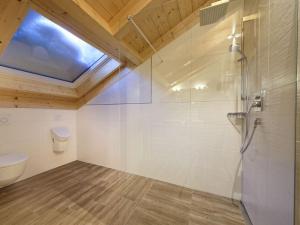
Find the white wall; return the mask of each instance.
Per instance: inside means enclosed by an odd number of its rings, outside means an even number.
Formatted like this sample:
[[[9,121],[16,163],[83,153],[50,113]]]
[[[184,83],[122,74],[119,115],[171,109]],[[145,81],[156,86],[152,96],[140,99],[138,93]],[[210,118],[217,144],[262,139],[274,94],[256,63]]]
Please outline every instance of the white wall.
[[[87,105],[78,111],[78,158],[83,161],[114,168],[188,187],[229,197],[233,186],[235,170],[239,160],[240,135],[226,118],[227,112],[239,110],[240,86],[240,66],[236,61],[236,57],[228,52],[230,42],[226,37],[232,33],[233,24],[240,19],[240,13],[235,13],[222,22],[210,26],[202,27],[198,24],[178,38],[159,52],[163,59],[164,63],[158,63],[157,59],[153,60],[152,89],[152,104]],[[138,95],[133,99],[140,99],[141,92],[137,85],[129,82],[122,82],[127,86],[122,89],[127,91],[122,96]],[[106,95],[106,91],[89,103],[94,104],[103,102]],[[140,79],[149,79],[145,75],[150,70],[145,68],[144,72],[140,70]],[[203,90],[194,89],[200,85],[207,85]],[[115,89],[113,85],[107,92],[111,92]],[[237,187],[236,192],[240,193]]]
[[[35,109],[8,109],[0,108],[0,154],[15,152],[23,152],[29,154],[29,160],[24,174],[21,178],[21,180],[59,166],[68,163],[77,159],[76,127],[76,111],[68,110]],[[64,126],[69,128],[72,134],[69,146],[68,151],[63,154],[55,154],[52,150],[52,143],[50,133],[50,129],[57,126]]]

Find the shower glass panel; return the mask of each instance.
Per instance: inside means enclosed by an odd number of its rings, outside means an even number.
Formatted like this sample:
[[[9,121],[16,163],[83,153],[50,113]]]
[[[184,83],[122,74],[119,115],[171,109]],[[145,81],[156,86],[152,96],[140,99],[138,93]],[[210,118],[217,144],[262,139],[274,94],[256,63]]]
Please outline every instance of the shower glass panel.
[[[241,1],[235,1],[228,9],[228,14],[219,22],[205,26],[200,26],[198,13],[193,15],[195,23],[185,29],[182,33],[174,34],[173,39],[149,60],[145,62],[132,71],[126,74],[121,72],[106,83],[98,96],[93,99],[88,106],[90,110],[95,110],[95,116],[102,118],[99,134],[103,148],[108,149],[101,160],[101,165],[108,165],[132,173],[137,174],[201,191],[228,197],[232,197],[232,190],[234,186],[234,198],[240,198],[240,175],[236,180],[234,176],[240,159],[239,147],[241,143],[240,134],[232,125],[226,116],[228,112],[240,111],[241,103],[240,99],[241,81],[240,77],[241,65],[237,60],[241,55],[228,52],[228,47],[233,41],[227,37],[234,33],[241,33]],[[152,54],[151,49],[140,34],[135,29],[133,25],[129,27],[135,41],[123,40],[127,44],[134,44],[137,51],[144,55]],[[146,18],[142,22],[137,15],[134,19],[141,29],[150,29],[163,31],[163,26],[172,26],[172,23],[165,24],[161,23],[154,24]],[[178,1],[168,1],[163,8],[154,4],[155,10],[149,9],[150,13],[154,11],[163,15],[169,15],[160,11],[175,8]],[[153,44],[160,37],[159,33],[155,33],[149,38]],[[93,123],[93,129],[99,129]],[[141,25],[148,23],[148,27]]]
[[[125,105],[124,107],[119,107],[126,110],[126,105],[133,105],[147,104],[151,104],[152,100],[152,66],[153,62],[151,57],[152,51],[147,43],[143,37],[130,21],[127,22],[125,32],[129,32],[134,40],[130,39],[122,40],[124,46],[129,45],[136,51],[136,55],[140,54],[146,55],[143,57],[148,59],[142,62],[141,57],[136,61],[140,61],[137,66],[130,63],[126,63],[123,65],[114,73],[107,79],[104,82],[100,92],[94,99],[87,103],[89,105]],[[122,62],[121,55],[126,53],[124,49],[123,49],[122,53],[119,48],[119,61]],[[120,26],[123,26],[124,20],[119,21]]]
[[[152,95],[151,85],[152,71],[152,59],[147,60],[147,61],[133,69],[120,70],[116,72],[110,80],[106,84],[103,88],[99,95],[89,102],[88,105],[108,105],[131,104],[146,104],[151,103]]]
[[[193,14],[194,23],[180,31],[169,36],[171,40],[167,39],[167,44],[162,43],[161,48],[151,59],[140,65],[130,72],[125,74],[121,71],[108,79],[103,84],[100,94],[91,101],[85,110],[93,112],[93,116],[98,118],[98,123],[93,123],[93,118],[83,117],[86,121],[78,126],[84,126],[88,123],[99,135],[99,145],[92,146],[95,151],[101,151],[102,157],[94,160],[99,164],[186,187],[199,191],[207,192],[231,198],[233,186],[235,198],[240,199],[240,175],[235,180],[235,172],[240,160],[239,148],[241,143],[240,125],[234,128],[226,116],[228,112],[241,111],[241,65],[237,60],[241,55],[228,52],[228,47],[233,41],[227,37],[234,33],[241,34],[242,7],[242,1],[235,1],[229,4],[226,15],[215,23],[204,26],[200,26],[198,13]],[[142,30],[153,30],[153,35],[147,36],[152,43],[161,43],[160,34],[164,32],[164,26],[168,26],[166,30],[176,25],[161,21],[172,21],[167,12],[177,8],[177,1],[160,1],[149,8],[144,13],[160,12],[160,20],[141,19],[138,14],[133,17]],[[132,24],[127,27],[133,38],[124,40],[124,44],[131,44],[143,55],[153,54],[152,50]]]
[[[300,57],[299,44],[300,38],[299,40],[300,30],[300,26],[299,22],[300,16],[299,12],[300,6],[300,1],[298,0],[298,22],[297,26],[298,30],[298,40],[297,65],[297,90],[296,97],[297,95],[296,106],[296,156],[296,173],[295,180],[296,178],[295,191],[295,225],[300,225]]]
[[[244,75],[247,69],[249,74],[247,94],[249,99],[258,94],[263,96],[263,112],[251,112],[249,130],[253,130],[253,122],[257,117],[262,122],[257,127],[251,143],[243,156],[242,195],[242,201],[245,208],[253,225],[294,225],[294,219],[295,149],[295,127],[297,56],[297,0],[245,0],[244,7],[243,37],[244,41],[244,52],[248,59],[248,63],[244,67]]]

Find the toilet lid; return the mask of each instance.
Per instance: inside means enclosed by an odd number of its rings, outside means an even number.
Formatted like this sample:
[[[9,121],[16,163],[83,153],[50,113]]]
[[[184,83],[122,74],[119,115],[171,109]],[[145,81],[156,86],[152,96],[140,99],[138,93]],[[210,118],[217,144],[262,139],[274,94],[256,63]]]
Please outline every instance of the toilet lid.
[[[14,165],[27,160],[28,158],[28,156],[26,154],[22,153],[12,153],[8,154],[0,155],[0,167],[2,167]]]

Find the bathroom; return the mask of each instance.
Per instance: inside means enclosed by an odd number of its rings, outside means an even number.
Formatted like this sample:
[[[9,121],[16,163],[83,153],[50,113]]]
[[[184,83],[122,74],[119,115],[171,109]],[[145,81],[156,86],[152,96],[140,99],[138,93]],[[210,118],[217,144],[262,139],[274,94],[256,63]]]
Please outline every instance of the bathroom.
[[[300,225],[299,193],[300,189],[300,121],[298,79],[298,0],[107,0],[0,0],[0,225],[73,225],[262,225]]]

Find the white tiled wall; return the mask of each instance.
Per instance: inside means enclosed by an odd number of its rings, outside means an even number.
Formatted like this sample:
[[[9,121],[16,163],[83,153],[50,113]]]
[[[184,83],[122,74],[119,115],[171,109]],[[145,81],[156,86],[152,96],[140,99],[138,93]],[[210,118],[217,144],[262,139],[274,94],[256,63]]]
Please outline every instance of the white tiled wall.
[[[234,112],[240,110],[240,64],[235,61],[239,56],[227,52],[230,42],[226,37],[232,33],[233,26],[240,17],[240,13],[233,10],[225,20],[219,23],[204,27],[197,25],[164,48],[159,53],[163,59],[163,64],[154,56],[152,67],[152,104],[98,105],[88,105],[78,111],[78,156],[79,160],[114,168],[188,187],[229,197],[233,188],[235,171],[239,161],[240,134],[231,124],[226,117],[227,112]],[[139,99],[140,94],[146,96],[137,85],[124,81],[125,89],[131,91],[131,99]],[[105,102],[105,95],[101,94],[90,103],[98,103],[97,99]],[[239,179],[238,177],[235,197],[239,198]],[[139,73],[147,73],[150,69],[142,65],[145,70],[139,70]],[[202,85],[203,89],[198,89]]]
[[[22,152],[28,154],[29,158],[25,172],[21,179],[29,177],[59,166],[75,160],[77,159],[76,127],[76,111],[66,110],[34,109],[8,109],[0,108],[0,154],[15,152]],[[52,142],[50,134],[50,129],[57,126],[64,126],[70,129],[72,135],[70,141],[68,151],[62,154],[55,154],[52,150]]]

